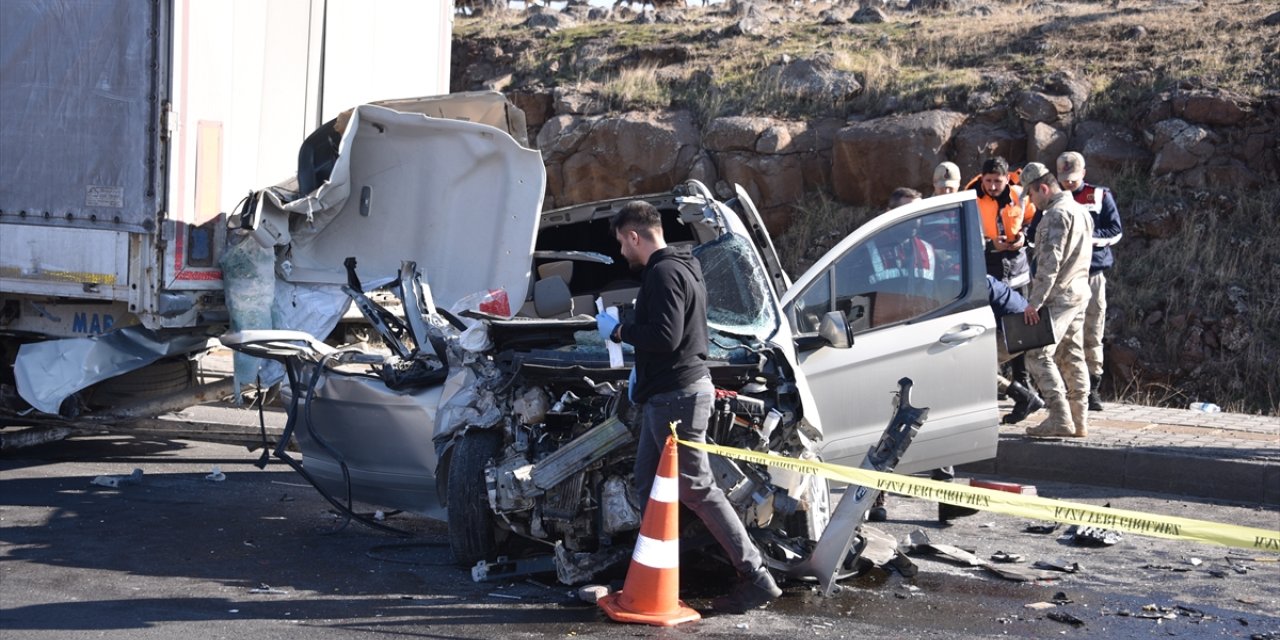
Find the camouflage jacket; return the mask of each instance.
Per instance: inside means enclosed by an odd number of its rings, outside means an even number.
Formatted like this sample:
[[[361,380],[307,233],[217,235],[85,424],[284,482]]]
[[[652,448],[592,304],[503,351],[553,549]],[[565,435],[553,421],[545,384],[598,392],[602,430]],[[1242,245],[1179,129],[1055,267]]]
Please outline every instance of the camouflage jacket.
[[[1088,279],[1092,253],[1093,222],[1087,210],[1075,201],[1070,192],[1060,192],[1052,198],[1040,215],[1035,237],[1035,266],[1028,303],[1030,307],[1039,308],[1048,304],[1053,307],[1066,308],[1087,304],[1090,296]]]

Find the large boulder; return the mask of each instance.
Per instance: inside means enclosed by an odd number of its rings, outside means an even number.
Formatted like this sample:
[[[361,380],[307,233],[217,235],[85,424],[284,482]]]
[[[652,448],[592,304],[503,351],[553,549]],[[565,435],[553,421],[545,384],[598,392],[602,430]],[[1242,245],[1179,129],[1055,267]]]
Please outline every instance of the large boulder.
[[[577,117],[561,116],[551,119],[539,134],[538,140],[547,168],[549,201],[558,206],[669,190],[689,176],[697,163],[705,169],[705,163],[701,163],[700,135],[692,113],[685,111],[633,112],[612,116]]]
[[[1157,153],[1151,169],[1152,175],[1159,176],[1188,170],[1196,166],[1213,155],[1218,136],[1209,130],[1176,118],[1156,122],[1150,135],[1152,139],[1151,148]]]
[[[1043,82],[1047,93],[1069,97],[1075,114],[1081,113],[1087,105],[1092,92],[1092,87],[1088,81],[1076,77],[1069,69],[1053,73]]]
[[[1055,166],[1057,157],[1067,149],[1069,136],[1065,131],[1043,122],[1027,123],[1028,135],[1027,139],[1026,156],[1028,162],[1040,162],[1051,168]]]
[[[776,83],[780,92],[817,103],[831,104],[850,99],[862,91],[862,86],[853,73],[835,68],[830,56],[820,55],[814,58],[789,61],[771,67],[765,70],[764,75]]]
[[[551,92],[547,90],[531,89],[519,89],[506,94],[507,98],[518,108],[524,112],[527,126],[535,130],[541,127],[553,114],[554,98]]]
[[[784,121],[760,117],[731,116],[712,119],[707,125],[703,135],[703,145],[710,152],[746,151],[764,154],[778,154],[805,153],[829,150],[833,143],[834,134],[842,124],[841,120],[823,119],[808,121]]]
[[[762,3],[752,2],[732,2],[728,8],[728,13],[735,21],[723,30],[723,35],[727,37],[745,36],[752,37],[763,37],[767,35],[772,19],[768,16],[768,12]]]
[[[1160,121],[1176,118],[1197,124],[1212,126],[1235,126],[1243,124],[1250,115],[1250,100],[1245,97],[1216,88],[1195,87],[1163,92],[1155,96],[1148,105],[1142,124],[1150,126]]]
[[[1085,121],[1078,124],[1069,147],[1080,152],[1085,156],[1088,182],[1099,184],[1110,184],[1121,175],[1127,173],[1147,173],[1154,155],[1138,142],[1132,130],[1125,127],[1097,121]]]
[[[703,144],[708,151],[717,152],[740,151],[754,151],[758,140],[769,127],[773,126],[774,121],[768,118],[758,117],[729,116],[712,119],[707,125],[703,135]]]
[[[1243,158],[1250,167],[1262,175],[1269,176],[1274,180],[1280,178],[1280,124],[1275,125],[1260,125],[1249,131],[1244,136],[1243,142],[1239,149],[1239,156]]]
[[[556,86],[552,91],[553,104],[552,109],[556,115],[596,115],[604,113],[607,109],[606,102],[592,94]]]
[[[806,190],[806,163],[804,157],[798,154],[774,155],[763,155],[740,152],[729,152],[718,155],[718,169],[723,180],[730,184],[737,184],[742,186],[760,210],[765,211],[789,206],[802,199]]]
[[[564,13],[558,14],[539,12],[532,13],[525,21],[523,25],[529,28],[546,32],[552,32],[560,30],[564,28],[575,26],[575,21],[573,15]]]
[[[1194,167],[1179,176],[1179,182],[1186,186],[1199,189],[1231,187],[1243,190],[1251,190],[1263,185],[1264,179],[1238,159],[1224,159],[1216,158],[1210,163]]]
[[[1025,159],[1026,145],[1026,136],[995,124],[976,121],[967,121],[956,133],[952,142],[952,159],[960,168],[965,181],[979,174],[982,163],[989,158],[997,156],[1003,157],[1012,165],[1020,164]]]
[[[863,24],[882,23],[887,22],[888,18],[884,11],[876,7],[867,5],[859,8],[852,16],[849,21],[856,24]]]
[[[1051,95],[1041,92],[1025,91],[1018,95],[1015,102],[1015,111],[1021,119],[1031,123],[1065,123],[1069,124],[1072,118],[1073,102],[1069,96]]]
[[[1246,98],[1215,90],[1193,90],[1174,95],[1172,99],[1173,115],[1189,122],[1208,125],[1221,125],[1232,126],[1240,124],[1246,117],[1247,111],[1239,105],[1248,103]]]
[[[741,185],[756,204],[772,233],[781,233],[789,223],[792,206],[807,192],[830,189],[830,150],[836,133],[844,124],[842,120],[822,119],[807,121],[784,121],[767,118],[725,117],[712,120],[707,126],[703,136],[703,145],[714,157],[718,174],[723,181],[716,189],[725,197],[732,197],[732,183]]]
[[[539,130],[536,140],[536,146],[541,152],[545,165],[560,164],[579,146],[581,142],[590,132],[592,126],[600,117],[587,117],[565,114],[555,116],[547,120]]]
[[[833,147],[837,132],[846,125],[844,119],[828,118],[813,119],[797,122],[788,120],[784,125],[791,129],[789,143],[780,148],[780,152],[789,152],[802,153],[819,152],[828,154]],[[768,137],[766,132],[766,143]]]
[[[964,114],[941,109],[905,115],[893,115],[857,123],[841,129],[837,134],[832,153],[832,180],[834,193],[841,201],[855,205],[882,206],[895,188],[902,186],[921,188],[931,184],[933,171],[938,163],[947,159],[947,153],[954,132],[965,120]]]

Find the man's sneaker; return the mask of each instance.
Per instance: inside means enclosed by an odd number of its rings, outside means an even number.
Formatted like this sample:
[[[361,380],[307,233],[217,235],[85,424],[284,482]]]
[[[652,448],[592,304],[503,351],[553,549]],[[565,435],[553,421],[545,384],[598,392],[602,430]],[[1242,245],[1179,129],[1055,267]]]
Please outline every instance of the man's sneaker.
[[[739,579],[729,593],[714,599],[712,605],[716,611],[739,614],[760,607],[781,596],[782,591],[777,585],[766,567],[760,566],[753,573]]]

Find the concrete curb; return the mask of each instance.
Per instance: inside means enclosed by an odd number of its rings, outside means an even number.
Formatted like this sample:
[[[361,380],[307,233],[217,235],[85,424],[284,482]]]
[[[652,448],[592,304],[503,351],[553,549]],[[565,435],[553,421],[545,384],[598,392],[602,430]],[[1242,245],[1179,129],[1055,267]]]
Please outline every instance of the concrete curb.
[[[1037,424],[1044,416],[1034,416],[1020,425],[1002,427],[996,459],[962,466],[961,472],[1030,479],[1049,480],[1275,506],[1280,506],[1280,419],[1236,414],[1211,414],[1206,416],[1193,411],[1116,406],[1120,410],[1106,412],[1107,419],[1091,419],[1090,436],[1082,439],[1033,438],[1025,435],[1026,426]]]
[[[1118,488],[1160,492],[1187,496],[1280,506],[1280,465],[1249,459],[1219,459],[1185,454],[1179,451],[1167,452],[1090,446],[1054,440],[1002,435],[996,459],[961,466],[960,472],[1019,478],[1068,482]]]

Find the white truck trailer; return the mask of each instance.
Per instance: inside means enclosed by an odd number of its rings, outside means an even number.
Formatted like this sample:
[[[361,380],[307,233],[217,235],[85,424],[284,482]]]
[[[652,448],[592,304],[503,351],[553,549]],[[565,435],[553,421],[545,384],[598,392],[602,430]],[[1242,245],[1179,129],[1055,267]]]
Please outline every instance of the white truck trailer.
[[[86,410],[107,410],[163,392],[175,408],[195,403],[191,361],[229,322],[219,261],[225,238],[227,213],[252,189],[295,175],[301,141],[321,124],[357,104],[382,99],[448,93],[453,3],[439,0],[80,0],[73,2],[6,3],[0,26],[0,365],[0,424],[28,423],[28,405],[41,413],[71,416]]]

